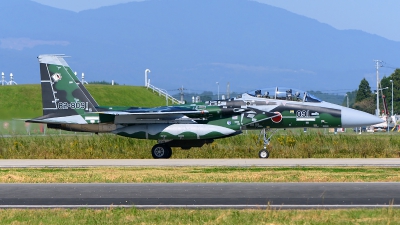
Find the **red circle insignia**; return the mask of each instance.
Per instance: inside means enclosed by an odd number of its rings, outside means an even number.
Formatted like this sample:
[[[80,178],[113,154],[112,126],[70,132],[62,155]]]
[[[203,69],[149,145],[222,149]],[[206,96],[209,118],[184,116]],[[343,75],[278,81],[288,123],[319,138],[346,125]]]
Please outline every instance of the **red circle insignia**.
[[[278,123],[282,121],[282,114],[279,112],[273,112],[278,115],[271,118],[271,119],[274,123]]]

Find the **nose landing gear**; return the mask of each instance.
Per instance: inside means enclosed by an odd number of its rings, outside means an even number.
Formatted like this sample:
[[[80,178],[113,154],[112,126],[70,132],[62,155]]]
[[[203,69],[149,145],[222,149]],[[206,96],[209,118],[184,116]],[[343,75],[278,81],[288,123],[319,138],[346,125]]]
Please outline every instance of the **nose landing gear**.
[[[270,155],[268,150],[267,149],[267,145],[268,147],[271,137],[279,130],[277,129],[273,130],[269,136],[268,135],[266,128],[262,129],[259,136],[260,139],[262,135],[264,146],[264,148],[259,151],[259,158],[268,158],[269,156]]]

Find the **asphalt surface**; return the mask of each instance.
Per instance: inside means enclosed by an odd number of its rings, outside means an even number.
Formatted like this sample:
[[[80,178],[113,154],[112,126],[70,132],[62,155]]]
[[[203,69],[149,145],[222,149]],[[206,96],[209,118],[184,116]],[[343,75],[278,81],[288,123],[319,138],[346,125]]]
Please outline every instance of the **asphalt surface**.
[[[289,209],[298,208],[304,209],[317,208],[353,208],[400,207],[400,183],[195,183],[147,184],[130,184],[0,184],[0,208],[99,208],[122,207],[153,208],[263,208]],[[393,158],[388,159],[180,159],[158,160],[149,159],[113,160],[0,160],[0,168],[67,167],[130,167],[154,167],[199,166],[203,167],[234,166],[244,167],[249,166],[274,167],[321,166],[337,167],[357,166],[400,167],[400,160]]]
[[[269,167],[290,167],[307,166],[330,167],[343,167],[347,166],[356,167],[366,166],[385,167],[400,167],[400,159],[396,158],[369,158],[351,159],[345,158],[319,159],[313,158],[311,159],[157,159],[159,160],[151,159],[64,159],[46,159],[28,160],[30,159],[14,160],[4,159],[0,160],[0,168],[8,168],[51,167],[101,167],[105,166],[110,167],[170,167],[189,166],[212,167],[225,167],[229,166],[236,167],[246,167],[250,166]]]
[[[41,208],[62,207],[73,208],[86,207],[90,208],[121,207],[156,208],[160,207],[211,208],[331,208],[368,207],[400,207],[400,183],[178,183],[164,184],[0,184],[0,208]]]

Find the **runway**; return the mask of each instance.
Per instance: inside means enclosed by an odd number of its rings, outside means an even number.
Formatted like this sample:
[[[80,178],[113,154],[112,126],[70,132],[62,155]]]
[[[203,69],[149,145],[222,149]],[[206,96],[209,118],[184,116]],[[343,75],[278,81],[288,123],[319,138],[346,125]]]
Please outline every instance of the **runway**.
[[[99,208],[122,207],[153,208],[235,208],[242,209],[246,208],[263,209],[267,208],[282,209],[341,208],[362,208],[393,207],[400,208],[400,183],[369,183],[364,183],[194,183],[137,184],[133,183],[123,184],[0,184],[0,208]],[[105,159],[79,160],[0,160],[0,168],[32,168],[55,167],[63,168],[86,167],[179,167],[188,166],[211,167],[305,167],[309,166],[326,167],[359,167],[363,166],[380,167],[400,167],[400,160],[393,158],[388,159],[176,159],[156,160],[152,159],[112,160]]]
[[[50,167],[126,167],[177,167],[188,166],[211,167],[248,167],[252,166],[265,167],[305,167],[309,166],[324,167],[360,167],[364,166],[379,167],[400,167],[400,159],[396,158],[356,158],[352,159],[346,158],[340,158],[322,159],[313,158],[309,159],[157,159],[159,160],[151,159],[32,159],[4,159],[0,160],[0,168],[27,168]]]
[[[263,209],[267,208],[282,209],[305,208],[356,208],[399,207],[400,197],[400,183],[207,183],[133,184],[0,184],[0,208],[99,208],[122,207],[153,208],[249,208]]]

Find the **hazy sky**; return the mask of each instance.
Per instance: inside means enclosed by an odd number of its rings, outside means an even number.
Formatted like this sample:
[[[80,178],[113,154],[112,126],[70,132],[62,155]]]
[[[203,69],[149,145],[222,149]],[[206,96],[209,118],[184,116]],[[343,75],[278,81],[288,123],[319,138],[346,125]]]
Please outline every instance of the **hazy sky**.
[[[369,0],[300,0],[254,0],[256,1],[279,7],[295,13],[309,17],[330,25],[338,29],[354,29],[361,30],[384,37],[391,40],[400,41],[400,29],[398,29],[400,20],[400,15],[398,11],[400,8],[400,0],[387,0],[383,1]],[[97,8],[103,6],[142,0],[31,0],[43,4],[59,8],[75,11],[81,11],[87,9]]]

